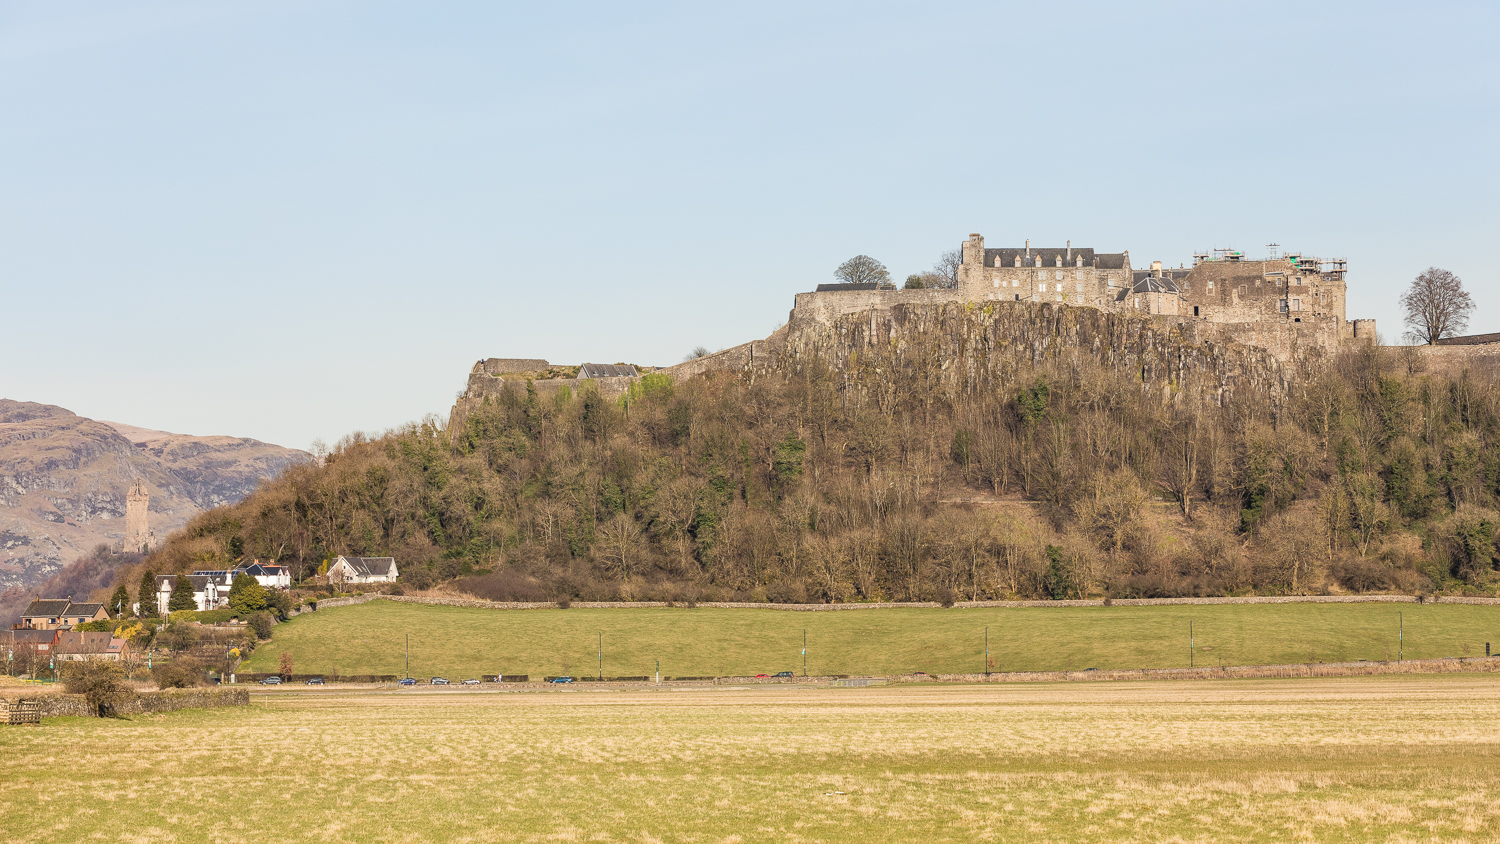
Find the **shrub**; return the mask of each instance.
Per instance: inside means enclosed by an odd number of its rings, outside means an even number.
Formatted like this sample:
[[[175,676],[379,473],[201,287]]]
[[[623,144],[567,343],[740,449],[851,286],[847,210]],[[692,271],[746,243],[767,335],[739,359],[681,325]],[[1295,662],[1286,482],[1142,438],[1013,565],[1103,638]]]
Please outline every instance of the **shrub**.
[[[260,611],[251,615],[248,620],[250,628],[259,640],[269,640],[273,635],[274,620],[270,614],[264,611]]]
[[[99,660],[83,660],[64,663],[62,674],[66,691],[72,694],[82,694],[94,713],[102,717],[107,715],[113,707],[130,699],[135,694],[125,681],[125,672],[118,663]]]
[[[195,661],[187,658],[180,658],[155,666],[152,671],[153,679],[159,689],[178,688],[192,688],[208,684],[205,669]]]
[[[199,634],[189,623],[175,619],[165,627],[159,637],[159,641],[163,646],[175,651],[184,651],[193,647],[199,642]]]

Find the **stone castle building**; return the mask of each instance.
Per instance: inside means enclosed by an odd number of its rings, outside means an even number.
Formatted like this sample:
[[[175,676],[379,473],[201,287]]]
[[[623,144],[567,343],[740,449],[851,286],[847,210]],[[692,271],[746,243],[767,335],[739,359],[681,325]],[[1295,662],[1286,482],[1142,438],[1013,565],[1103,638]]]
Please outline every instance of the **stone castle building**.
[[[1251,261],[1232,249],[1194,255],[1192,267],[1166,268],[1157,260],[1146,269],[1135,270],[1128,251],[1105,253],[1092,248],[1032,247],[1028,240],[1021,247],[987,248],[982,235],[975,233],[963,242],[955,288],[936,290],[878,290],[868,285],[821,284],[815,292],[798,295],[792,319],[807,318],[825,322],[844,314],[887,305],[960,301],[974,303],[1030,302],[1089,307],[1216,327],[1209,335],[1266,348],[1285,361],[1297,356],[1300,350],[1316,348],[1326,352],[1347,341],[1375,342],[1375,321],[1346,319],[1347,262],[1292,254]]]
[[[149,494],[142,480],[138,478],[126,495],[126,535],[122,548],[127,552],[137,552],[144,553],[154,546],[154,536],[149,527]]]

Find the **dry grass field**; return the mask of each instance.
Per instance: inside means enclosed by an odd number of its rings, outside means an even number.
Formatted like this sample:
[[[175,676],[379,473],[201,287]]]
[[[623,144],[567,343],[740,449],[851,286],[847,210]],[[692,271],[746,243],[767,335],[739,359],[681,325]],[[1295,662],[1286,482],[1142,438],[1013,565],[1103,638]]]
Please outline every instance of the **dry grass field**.
[[[1500,679],[1483,675],[1344,679],[855,689],[562,689],[547,692],[282,690],[258,695],[247,710],[182,712],[133,720],[58,719],[38,728],[0,728],[0,825],[14,841],[239,842],[291,841],[380,842],[750,842],[754,841],[1091,842],[1475,842],[1500,840]]]
[[[412,677],[468,677],[483,674],[596,675],[599,634],[603,634],[603,676],[651,676],[659,659],[663,676],[733,676],[801,669],[802,631],[808,635],[807,671],[814,675],[984,672],[985,630],[988,626],[992,671],[1027,671],[1187,667],[1190,623],[1196,637],[1196,665],[1253,665],[1395,659],[1398,655],[1398,618],[1405,620],[1405,658],[1484,656],[1486,641],[1500,645],[1500,607],[1426,604],[1282,604],[1130,607],[941,609],[913,608],[805,612],[721,608],[489,610],[377,601],[305,614],[275,628],[273,641],[257,649],[243,671],[275,672],[282,652],[290,653],[298,673],[403,674],[409,634]]]

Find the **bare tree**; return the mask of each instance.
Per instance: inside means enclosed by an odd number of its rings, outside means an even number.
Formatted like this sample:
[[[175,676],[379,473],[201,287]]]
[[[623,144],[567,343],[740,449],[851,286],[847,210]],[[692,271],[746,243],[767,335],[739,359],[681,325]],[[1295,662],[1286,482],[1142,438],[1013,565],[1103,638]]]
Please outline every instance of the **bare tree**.
[[[1403,311],[1405,321],[1416,337],[1429,345],[1434,344],[1438,339],[1458,334],[1466,329],[1469,315],[1474,307],[1471,297],[1464,289],[1460,278],[1447,270],[1431,267],[1418,276],[1401,296],[1399,301]]]
[[[893,288],[888,269],[877,260],[865,255],[858,255],[842,263],[833,274],[843,283],[858,284],[874,283],[883,288]]]
[[[942,253],[932,269],[932,273],[942,277],[946,282],[943,286],[949,289],[958,287],[958,270],[962,263],[962,253],[960,249],[952,249]]]

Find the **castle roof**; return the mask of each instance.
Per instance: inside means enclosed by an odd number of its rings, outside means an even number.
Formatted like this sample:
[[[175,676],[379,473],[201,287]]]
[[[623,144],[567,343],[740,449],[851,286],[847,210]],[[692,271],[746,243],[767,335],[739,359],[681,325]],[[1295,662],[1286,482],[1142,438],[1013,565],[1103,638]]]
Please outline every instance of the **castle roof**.
[[[1178,284],[1172,279],[1165,276],[1159,277],[1148,274],[1143,278],[1138,278],[1132,288],[1131,293],[1161,293],[1180,294],[1181,290]]]
[[[1500,343],[1500,333],[1484,334],[1442,338],[1435,341],[1435,345],[1478,345],[1496,343]]]
[[[580,367],[577,378],[584,379],[607,377],[636,377],[637,373],[633,366],[584,363]]]
[[[1081,257],[1082,267],[1106,269],[1124,269],[1126,253],[1097,253],[1093,248],[1046,247],[1028,249],[1023,247],[1015,248],[984,249],[984,266],[995,267],[997,256],[1002,267],[1014,267],[1017,256],[1021,258],[1022,268],[1034,266],[1037,258],[1041,257],[1041,266],[1045,268],[1057,266],[1059,259],[1064,267],[1074,266]]]

